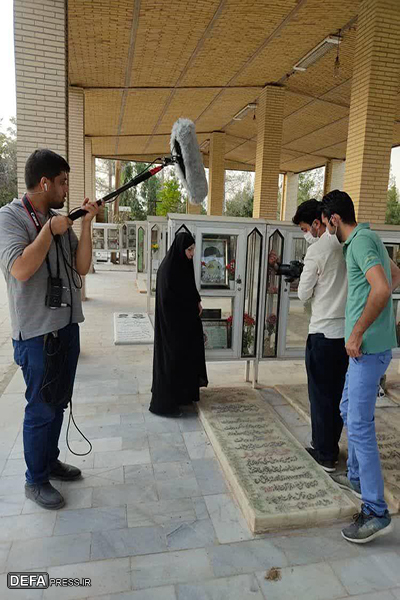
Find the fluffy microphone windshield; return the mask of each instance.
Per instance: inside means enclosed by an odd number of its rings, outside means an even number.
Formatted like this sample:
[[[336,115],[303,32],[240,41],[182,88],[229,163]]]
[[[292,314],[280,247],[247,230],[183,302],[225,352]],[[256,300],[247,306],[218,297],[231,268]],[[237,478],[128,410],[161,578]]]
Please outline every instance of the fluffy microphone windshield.
[[[201,154],[196,136],[194,123],[188,119],[180,118],[175,123],[172,128],[170,145],[172,154],[177,160],[175,166],[178,176],[188,193],[190,202],[197,205],[202,203],[208,192],[208,187]]]

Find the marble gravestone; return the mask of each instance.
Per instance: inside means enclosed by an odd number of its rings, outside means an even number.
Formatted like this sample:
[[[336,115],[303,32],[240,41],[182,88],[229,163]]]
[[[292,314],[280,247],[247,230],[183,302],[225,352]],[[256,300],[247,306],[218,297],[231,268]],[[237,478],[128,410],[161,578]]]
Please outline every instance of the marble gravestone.
[[[198,408],[201,420],[209,437],[232,490],[250,528],[256,534],[280,527],[312,525],[322,521],[353,514],[356,506],[315,462],[262,399],[257,391],[246,388],[210,388],[202,392]]]
[[[115,345],[126,344],[154,344],[154,331],[152,323],[147,313],[114,313],[114,341]]]
[[[388,504],[391,511],[396,512],[400,511],[400,407],[393,402],[379,402],[378,400],[375,415],[375,421],[378,445],[380,451],[380,455],[385,487],[385,499]],[[310,409],[308,396],[307,385],[278,385],[274,388],[290,402],[293,407],[310,423]],[[347,456],[347,439],[346,432],[344,429],[340,444],[342,450]]]

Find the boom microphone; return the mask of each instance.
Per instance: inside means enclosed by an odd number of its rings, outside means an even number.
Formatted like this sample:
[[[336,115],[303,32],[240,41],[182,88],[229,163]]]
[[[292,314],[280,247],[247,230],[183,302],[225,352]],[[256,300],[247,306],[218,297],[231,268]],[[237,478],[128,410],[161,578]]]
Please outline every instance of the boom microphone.
[[[97,205],[114,201],[120,194],[134,186],[139,184],[153,176],[167,166],[174,165],[176,170],[177,175],[189,196],[189,201],[193,204],[201,204],[207,195],[208,191],[208,187],[201,155],[195,132],[195,127],[193,122],[187,119],[181,118],[175,122],[172,129],[170,145],[171,149],[171,156],[156,159],[152,164],[158,160],[162,161],[161,165],[151,168],[147,168],[141,173],[131,180],[122,186],[98,200]],[[68,216],[72,221],[86,215],[87,211],[80,208],[71,212]]]
[[[178,157],[175,166],[176,172],[182,184],[188,192],[190,202],[196,205],[201,204],[207,195],[208,189],[202,158],[196,136],[194,123],[188,119],[180,118],[173,125],[170,144],[172,156]]]

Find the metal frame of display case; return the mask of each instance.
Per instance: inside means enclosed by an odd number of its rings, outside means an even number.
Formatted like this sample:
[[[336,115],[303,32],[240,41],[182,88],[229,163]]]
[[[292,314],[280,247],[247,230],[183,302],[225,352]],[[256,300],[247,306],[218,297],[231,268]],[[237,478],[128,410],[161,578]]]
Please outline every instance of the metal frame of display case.
[[[122,246],[123,250],[127,252],[127,262],[129,262],[129,253],[132,252],[134,256],[134,260],[136,261],[136,254],[137,250],[136,245],[136,240],[137,222],[133,221],[126,221],[121,224],[122,236]],[[131,232],[134,231],[134,243],[130,244],[128,241],[132,239]]]
[[[167,250],[168,236],[168,222],[167,217],[153,216],[148,216],[147,219],[147,300],[147,311],[150,315],[153,311],[152,300],[155,296],[152,284],[154,277],[154,285],[158,268],[166,254]],[[158,250],[154,251],[153,246],[154,242],[158,244]],[[157,232],[157,240],[154,240],[152,232]],[[157,260],[157,264],[154,268],[154,260]],[[155,254],[158,257],[155,259]]]
[[[93,251],[110,252],[114,252],[119,253],[123,250],[122,231],[120,224],[106,223],[93,223],[93,229],[99,231],[104,230],[104,248],[97,248],[93,246]],[[109,248],[109,233],[112,229],[117,230],[118,234],[117,239],[118,239],[118,243],[117,247]]]
[[[136,227],[136,280],[138,277],[139,273],[146,274],[148,260],[147,253],[148,249],[147,248],[147,221],[135,221]],[[144,235],[143,242],[143,269],[139,272],[139,236],[140,238],[139,232],[143,229],[143,237]]]
[[[245,377],[248,382],[250,374],[250,364],[253,363],[253,386],[257,383],[259,362],[269,360],[285,360],[303,358],[308,331],[309,314],[297,297],[297,284],[286,284],[284,277],[280,277],[274,301],[276,305],[276,323],[273,355],[265,355],[265,339],[267,307],[267,286],[271,276],[268,261],[271,238],[280,240],[282,248],[280,259],[283,263],[302,258],[307,248],[301,229],[287,222],[197,215],[170,214],[168,218],[168,248],[181,228],[192,232],[197,244],[194,260],[196,283],[203,299],[221,299],[221,304],[229,298],[232,303],[232,345],[224,349],[206,350],[207,361],[227,361],[236,360],[245,362]],[[222,243],[224,237],[236,236],[237,252],[235,277],[236,281],[234,289],[230,289],[222,279],[219,286],[201,287],[202,271],[202,247],[198,246],[203,236],[214,237],[220,245],[220,254],[224,254]],[[247,254],[250,236],[256,229],[261,245],[261,258],[259,262],[256,286],[258,290],[255,338],[256,344],[254,355],[248,356],[243,354],[244,308],[246,302]],[[395,226],[371,225],[386,245],[398,245],[399,259],[400,264],[400,232]],[[157,220],[153,217],[148,223],[149,231],[156,222],[165,226],[166,220]],[[400,289],[393,296],[400,311]],[[151,237],[149,234],[148,245],[148,261],[151,250]],[[400,348],[393,351],[394,357],[400,357]],[[289,324],[290,318],[294,319],[290,333]],[[296,339],[291,346],[290,335]],[[294,306],[293,315],[289,310]]]
[[[103,231],[104,248],[98,248],[94,246],[95,238],[93,234],[92,246],[93,252],[104,252],[106,253],[115,252],[120,255],[124,252],[132,251],[135,253],[136,269],[136,280],[138,275],[139,236],[138,233],[140,228],[142,228],[144,237],[143,242],[143,269],[140,273],[146,273],[147,255],[147,221],[127,221],[121,224],[107,223],[94,223],[93,226],[94,231]],[[109,230],[114,229],[118,230],[118,247],[109,248]],[[128,230],[135,227],[135,249],[132,246],[128,247]],[[126,237],[123,231],[124,227],[128,227]]]
[[[257,313],[259,321],[265,281],[263,270],[267,232],[267,221],[260,219],[206,216],[200,215],[175,215],[171,214],[168,221],[169,239],[169,245],[180,230],[185,228],[191,232],[196,241],[196,250],[194,258],[194,264],[196,283],[203,300],[203,304],[207,304],[206,299],[211,302],[221,299],[221,303],[231,302],[230,310],[232,339],[230,347],[222,349],[206,350],[206,357],[208,361],[224,361],[237,360],[245,362],[246,368],[246,380],[248,380],[250,363],[254,363],[253,376],[256,384],[258,357],[259,322],[254,329],[255,340],[256,345],[254,355],[248,356],[243,355],[244,321],[244,310],[246,303],[246,290],[247,280],[246,273],[248,248],[250,237],[254,232],[260,242],[260,255],[257,270]],[[236,248],[234,285],[232,286],[221,279],[219,287],[209,286],[201,287],[202,271],[204,264],[203,250],[209,247],[203,243],[203,238],[211,242],[213,236],[218,236],[217,242],[223,242],[224,238],[234,237],[236,241]],[[222,259],[227,260],[225,254]]]

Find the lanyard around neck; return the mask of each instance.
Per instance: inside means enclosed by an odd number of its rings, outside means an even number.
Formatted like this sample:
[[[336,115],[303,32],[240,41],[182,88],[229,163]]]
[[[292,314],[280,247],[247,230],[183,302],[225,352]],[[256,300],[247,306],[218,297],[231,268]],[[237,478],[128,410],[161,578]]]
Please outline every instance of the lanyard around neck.
[[[38,234],[41,232],[42,226],[38,215],[34,207],[31,203],[26,194],[22,198],[22,203],[26,211],[34,225]],[[46,255],[46,263],[48,272],[50,277],[52,277],[50,263],[49,258],[47,253]],[[57,263],[57,269],[59,272],[59,266]]]

